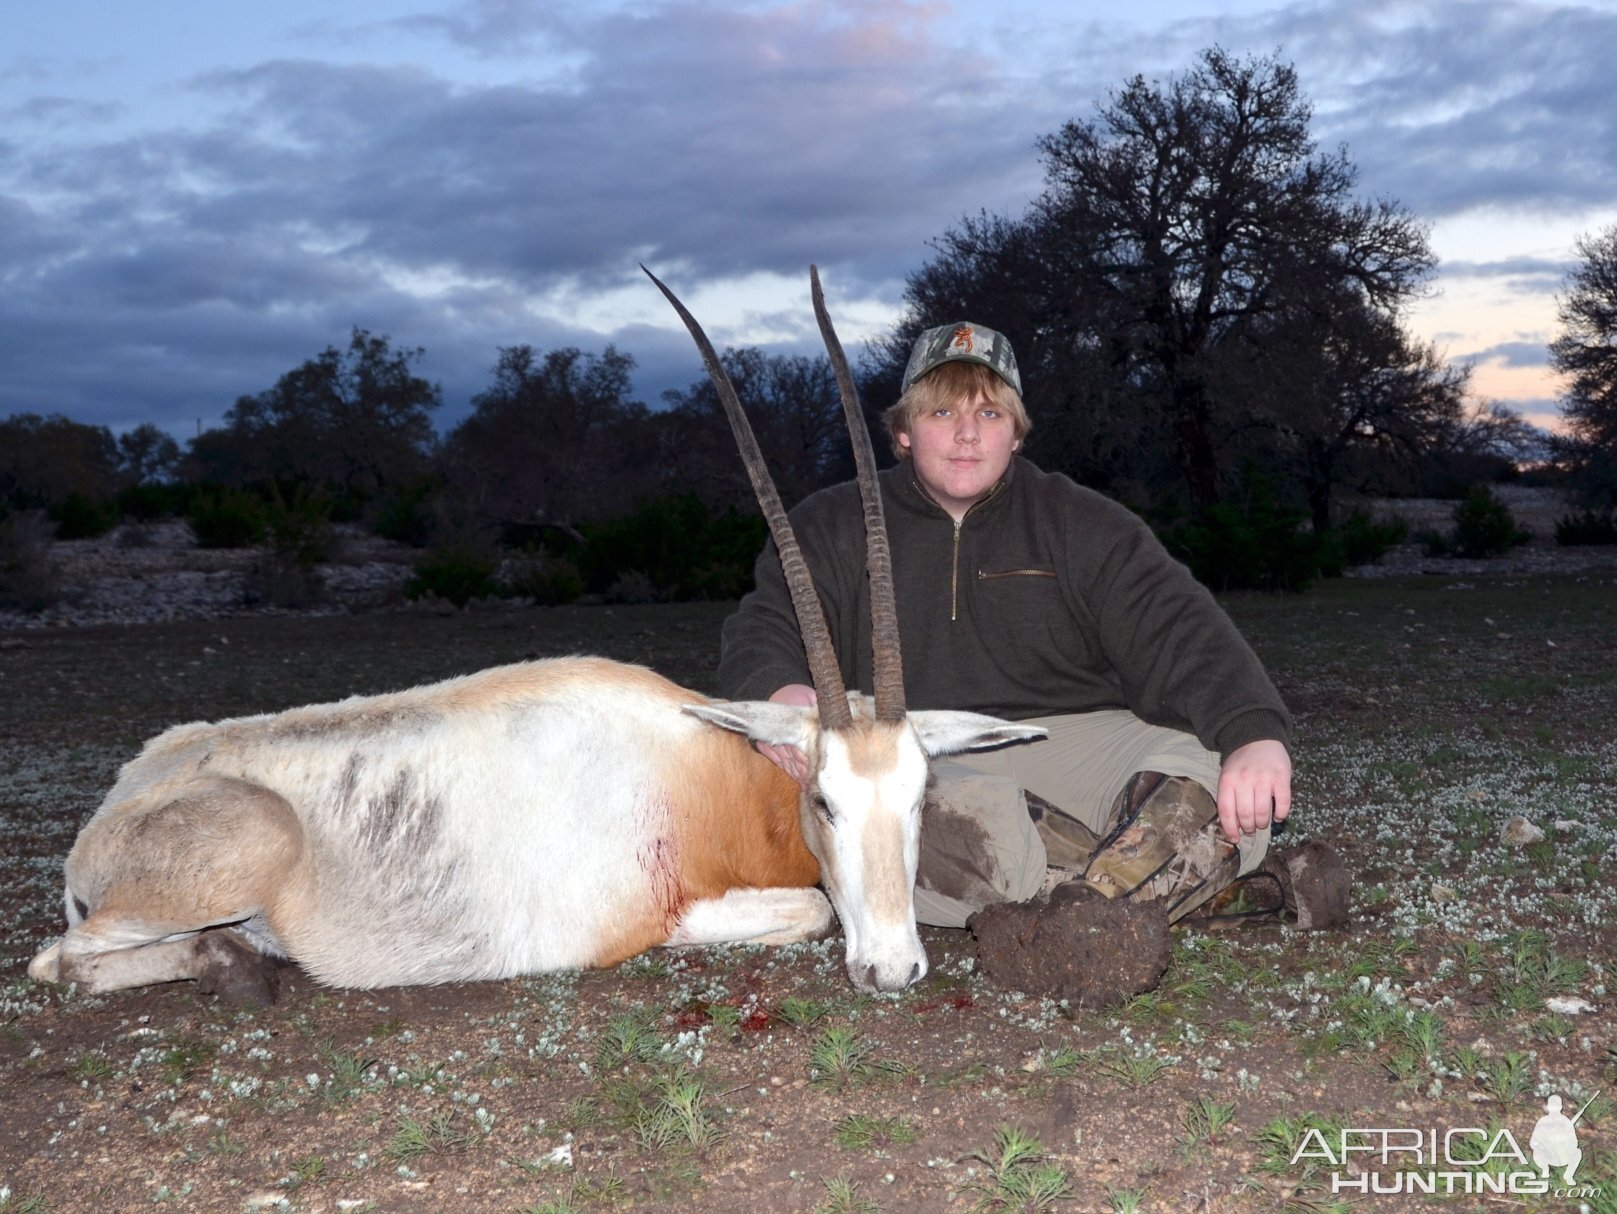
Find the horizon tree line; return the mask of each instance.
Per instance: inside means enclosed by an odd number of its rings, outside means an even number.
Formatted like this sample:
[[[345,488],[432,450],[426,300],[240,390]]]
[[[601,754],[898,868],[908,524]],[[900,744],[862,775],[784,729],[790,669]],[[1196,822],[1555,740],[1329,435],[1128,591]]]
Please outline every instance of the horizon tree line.
[[[1204,517],[1222,503],[1247,498],[1257,477],[1321,534],[1334,524],[1340,492],[1456,494],[1537,454],[1565,471],[1587,509],[1612,513],[1617,488],[1617,227],[1581,240],[1550,359],[1569,380],[1566,435],[1548,439],[1505,408],[1472,397],[1469,365],[1450,363],[1407,331],[1403,315],[1436,268],[1425,225],[1394,200],[1361,198],[1347,149],[1319,150],[1309,132],[1313,114],[1292,67],[1272,57],[1238,58],[1214,46],[1166,83],[1135,77],[1079,119],[1038,140],[1046,187],[1022,215],[970,215],[931,241],[934,255],[907,279],[903,316],[860,364],[860,392],[871,417],[893,400],[913,336],[932,325],[970,318],[1003,330],[1016,348],[1034,422],[1028,455],[1157,517]],[[355,327],[344,350],[331,345],[256,394],[239,396],[219,425],[180,445],[149,422],[116,438],[105,428],[25,412],[0,421],[0,511],[44,508],[82,518],[164,484],[252,491],[286,500],[318,493],[335,519],[388,520],[411,540],[494,531],[508,541],[539,543],[654,500],[690,496],[712,514],[755,509],[710,386],[704,378],[650,406],[632,396],[630,353],[503,347],[469,414],[441,436],[432,427],[442,391],[419,373],[426,352]],[[836,389],[826,360],[740,348],[723,355],[789,503],[850,473]]]

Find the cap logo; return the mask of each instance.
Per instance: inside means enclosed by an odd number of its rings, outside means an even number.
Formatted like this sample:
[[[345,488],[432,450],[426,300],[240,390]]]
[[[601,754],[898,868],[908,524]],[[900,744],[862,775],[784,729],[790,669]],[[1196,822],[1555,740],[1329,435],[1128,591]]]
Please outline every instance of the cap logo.
[[[933,327],[924,331],[915,339],[902,381],[901,391],[906,391],[920,378],[946,362],[957,361],[976,363],[988,367],[1016,392],[1022,391],[1014,353],[1004,336],[992,329],[969,322],[961,321]]]

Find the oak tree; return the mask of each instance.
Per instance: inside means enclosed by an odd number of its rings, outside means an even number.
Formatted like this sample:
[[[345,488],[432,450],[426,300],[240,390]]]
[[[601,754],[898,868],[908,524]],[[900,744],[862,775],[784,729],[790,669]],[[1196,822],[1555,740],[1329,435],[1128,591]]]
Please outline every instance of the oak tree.
[[[1551,366],[1568,380],[1562,408],[1568,431],[1559,444],[1561,456],[1573,471],[1574,483],[1585,506],[1607,512],[1617,507],[1617,224],[1579,239],[1575,246],[1579,260],[1568,276],[1565,295],[1559,299],[1558,316],[1563,331],[1550,345]]]

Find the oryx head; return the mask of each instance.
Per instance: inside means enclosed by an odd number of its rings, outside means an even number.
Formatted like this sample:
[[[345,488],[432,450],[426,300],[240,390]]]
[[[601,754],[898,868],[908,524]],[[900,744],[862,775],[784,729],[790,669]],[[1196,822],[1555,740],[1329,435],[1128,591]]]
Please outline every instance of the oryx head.
[[[903,989],[926,973],[926,957],[916,929],[913,896],[919,851],[922,800],[932,756],[1042,737],[1045,731],[972,713],[906,710],[890,552],[871,442],[843,351],[829,320],[816,269],[809,270],[815,312],[839,386],[853,447],[864,508],[872,619],[874,697],[847,694],[823,611],[804,559],[733,386],[699,324],[667,287],[646,271],[674,307],[695,340],[730,422],[778,551],[792,597],[817,698],[816,709],[768,703],[736,703],[690,706],[687,711],[761,742],[797,745],[809,758],[812,775],[801,796],[799,811],[804,841],[820,863],[822,882],[845,930],[847,972],[855,986],[867,991]]]

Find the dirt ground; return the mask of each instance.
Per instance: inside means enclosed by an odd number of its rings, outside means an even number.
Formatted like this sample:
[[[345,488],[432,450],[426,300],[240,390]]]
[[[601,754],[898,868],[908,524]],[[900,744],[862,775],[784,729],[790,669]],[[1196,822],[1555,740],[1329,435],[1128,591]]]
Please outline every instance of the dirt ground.
[[[29,982],[27,960],[61,929],[61,862],[80,824],[143,739],[168,725],[386,690],[528,657],[587,651],[640,662],[706,691],[727,604],[534,610],[482,615],[290,617],[0,633],[0,933],[0,1211],[127,1212],[159,1205],[199,1211],[936,1210],[990,1209],[1263,1211],[1417,1207],[1617,1210],[1613,1139],[1617,1038],[1608,989],[1617,930],[1609,871],[1617,855],[1616,586],[1611,579],[1515,578],[1334,583],[1299,598],[1233,598],[1229,604],[1299,716],[1298,810],[1286,841],[1329,837],[1355,874],[1353,924],[1344,932],[1304,933],[1271,921],[1174,933],[1161,987],[1105,1012],[1029,996],[988,982],[967,933],[923,929],[931,973],[902,995],[862,996],[846,983],[839,944],[650,954],[615,969],[448,987],[359,992],[321,989],[292,969],[273,1008],[235,1012],[183,984],[94,998]],[[1494,1161],[1454,1166],[1469,1186],[1514,1169],[1500,1132],[1522,1148],[1550,1093],[1582,1106],[1579,1191],[1431,1198],[1369,1195],[1413,1157],[1321,1159],[1346,1128],[1486,1129]],[[1500,842],[1505,821],[1523,814],[1545,834],[1521,848]],[[1013,1131],[1038,1142],[1020,1155]]]

